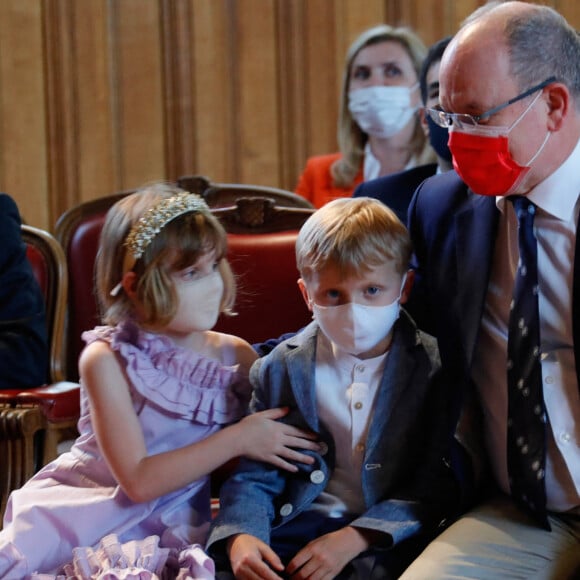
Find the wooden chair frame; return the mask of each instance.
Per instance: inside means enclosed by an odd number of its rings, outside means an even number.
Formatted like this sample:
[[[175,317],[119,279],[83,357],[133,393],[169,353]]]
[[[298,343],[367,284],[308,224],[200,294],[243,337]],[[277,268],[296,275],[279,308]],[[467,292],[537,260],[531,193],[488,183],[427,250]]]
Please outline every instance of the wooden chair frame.
[[[190,175],[177,178],[177,185],[181,188],[192,193],[196,193],[204,198],[210,207],[226,207],[234,205],[239,198],[256,196],[271,199],[276,205],[284,207],[292,207],[311,208],[315,207],[308,200],[293,192],[273,187],[256,185],[221,183],[213,183],[206,177],[199,175]]]
[[[50,349],[50,360],[48,372],[48,384],[37,388],[6,390],[0,392],[0,461],[2,465],[0,472],[0,515],[4,512],[6,502],[11,491],[20,487],[44,464],[56,457],[58,442],[75,431],[79,413],[79,384],[63,382],[64,354],[64,324],[67,295],[68,275],[64,253],[59,243],[46,231],[26,225],[21,225],[21,234],[29,252],[33,250],[40,253],[47,268],[40,274],[45,279],[41,286],[44,293]]]

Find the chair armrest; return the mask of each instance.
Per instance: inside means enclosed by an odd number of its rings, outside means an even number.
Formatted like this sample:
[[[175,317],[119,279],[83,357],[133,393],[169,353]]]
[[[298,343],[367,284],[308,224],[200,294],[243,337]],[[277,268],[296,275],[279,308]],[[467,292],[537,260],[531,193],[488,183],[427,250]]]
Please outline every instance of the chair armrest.
[[[53,422],[68,421],[78,419],[80,412],[80,384],[68,381],[62,381],[52,384],[44,385],[39,387],[23,390],[6,390],[0,392],[0,402],[10,403],[14,405],[35,403],[40,405],[44,414],[49,422]]]

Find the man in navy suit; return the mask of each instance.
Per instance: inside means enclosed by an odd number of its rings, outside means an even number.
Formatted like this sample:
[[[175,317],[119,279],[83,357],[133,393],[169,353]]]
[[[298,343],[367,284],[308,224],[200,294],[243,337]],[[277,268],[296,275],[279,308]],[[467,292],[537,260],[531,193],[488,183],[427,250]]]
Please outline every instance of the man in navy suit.
[[[474,400],[481,414],[486,453],[472,459],[488,460],[493,482],[480,502],[436,539],[402,576],[404,580],[430,578],[580,578],[580,249],[577,238],[580,193],[580,37],[553,9],[524,2],[495,2],[479,9],[465,22],[446,50],[441,63],[440,109],[430,112],[434,120],[449,127],[449,143],[456,171],[428,179],[418,189],[409,209],[409,225],[414,245],[415,291],[408,306],[421,328],[437,336],[443,364],[456,385],[456,437],[465,444],[477,431],[468,417],[468,401]],[[515,422],[508,422],[508,322],[519,256],[517,216],[507,196],[519,196],[532,203],[537,253],[540,349],[532,352],[541,367],[538,413],[542,420],[534,422],[545,445],[544,466],[530,464],[545,495],[545,504],[517,501],[513,478],[508,475],[508,441]],[[522,456],[527,454],[532,428],[528,427],[516,441]],[[519,385],[523,398],[529,395],[531,382]]]
[[[26,247],[21,238],[21,220],[16,204],[8,195],[0,193],[0,389],[13,389],[40,386],[46,382],[48,367],[48,345],[43,296],[26,257]]]
[[[394,210],[400,220],[406,223],[408,207],[413,194],[418,186],[427,178],[437,173],[446,171],[452,168],[450,151],[447,145],[448,135],[447,128],[443,128],[437,125],[427,116],[422,113],[422,119],[424,131],[436,153],[438,162],[419,166],[396,173],[370,180],[359,185],[353,193],[353,197],[359,197],[364,196],[378,199]],[[445,37],[431,46],[423,64],[419,79],[422,102],[425,107],[433,107],[439,103],[439,74],[440,62],[444,51],[452,37]]]

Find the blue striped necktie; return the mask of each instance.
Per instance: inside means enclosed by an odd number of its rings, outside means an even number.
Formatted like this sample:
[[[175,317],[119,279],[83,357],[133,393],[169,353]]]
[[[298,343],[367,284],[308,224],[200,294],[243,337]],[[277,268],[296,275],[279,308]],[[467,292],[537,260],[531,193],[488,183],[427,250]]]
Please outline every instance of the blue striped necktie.
[[[540,358],[540,336],[538,292],[537,243],[533,228],[536,206],[524,196],[509,197],[513,204],[518,221],[518,238],[520,257],[514,285],[513,301],[511,305],[508,334],[508,424],[507,445],[508,471],[512,495],[515,500],[523,504],[546,525],[545,452],[546,412],[543,397]]]

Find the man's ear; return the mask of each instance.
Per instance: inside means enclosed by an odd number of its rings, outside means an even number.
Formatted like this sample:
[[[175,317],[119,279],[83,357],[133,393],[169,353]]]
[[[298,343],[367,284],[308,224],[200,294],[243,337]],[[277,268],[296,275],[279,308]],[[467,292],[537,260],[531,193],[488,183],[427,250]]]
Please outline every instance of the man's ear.
[[[311,310],[312,313],[312,307],[304,280],[300,277],[297,281],[298,286],[300,290],[304,300],[310,312]]]
[[[564,120],[568,113],[571,102],[571,96],[567,87],[562,83],[554,83],[547,86],[545,89],[547,96],[546,102],[548,107],[548,129],[552,131],[558,131],[561,127]]]
[[[425,107],[420,107],[419,110],[419,118],[422,130],[427,140],[429,140],[429,126],[427,122],[426,116]]]
[[[136,290],[138,278],[136,273],[132,271],[124,273],[121,283],[123,289],[127,295],[131,300],[135,300],[136,296]]]
[[[407,271],[405,283],[402,289],[400,303],[402,304],[406,303],[409,297],[414,281],[415,272],[411,268]]]

